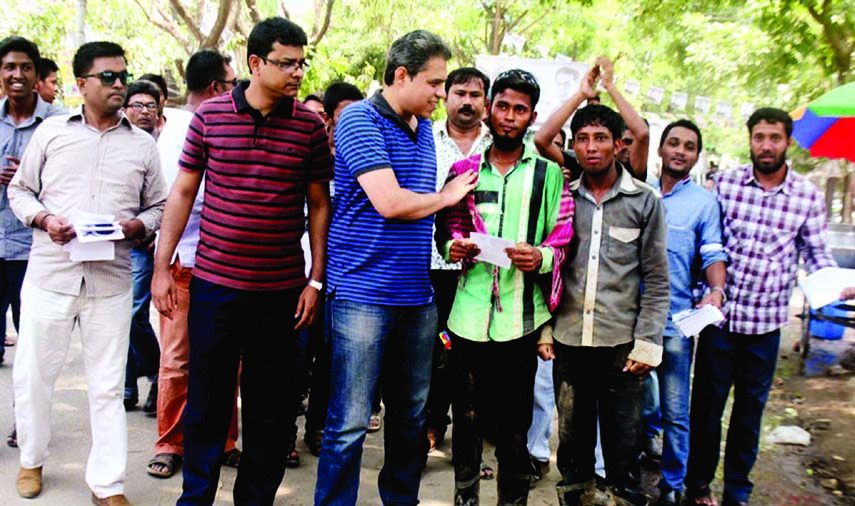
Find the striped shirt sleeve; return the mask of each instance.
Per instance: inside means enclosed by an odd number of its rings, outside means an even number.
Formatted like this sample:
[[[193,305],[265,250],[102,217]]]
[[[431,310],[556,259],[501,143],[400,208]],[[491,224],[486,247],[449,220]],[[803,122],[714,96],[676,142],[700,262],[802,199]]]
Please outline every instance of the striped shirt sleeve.
[[[351,172],[357,178],[364,173],[378,169],[391,168],[391,164],[384,139],[376,120],[372,118],[369,110],[373,106],[367,105],[363,107],[349,107],[342,113],[339,123],[336,127],[336,138],[337,154],[345,161],[345,165]]]
[[[205,128],[204,120],[201,109],[195,113],[187,132],[182,152],[179,158],[179,166],[185,170],[192,171],[204,171],[207,165],[207,155],[203,143]]]

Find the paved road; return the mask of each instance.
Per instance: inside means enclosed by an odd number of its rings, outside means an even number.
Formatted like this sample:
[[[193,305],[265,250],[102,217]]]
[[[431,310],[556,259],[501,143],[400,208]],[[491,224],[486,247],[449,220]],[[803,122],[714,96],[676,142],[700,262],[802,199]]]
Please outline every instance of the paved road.
[[[79,506],[90,505],[89,492],[84,480],[85,465],[90,445],[85,379],[81,357],[79,336],[75,333],[64,369],[57,383],[53,409],[51,455],[44,469],[44,492],[35,500],[21,499],[16,495],[14,481],[18,467],[18,451],[0,443],[0,505],[20,505]],[[139,505],[172,505],[180,494],[181,481],[180,474],[167,480],[153,478],[146,474],[145,467],[151,456],[156,434],[156,420],[136,411],[128,414],[129,443],[129,465],[125,492],[133,503]],[[449,445],[447,441],[430,459],[423,477],[421,490],[422,506],[448,505],[452,502],[453,480]],[[300,440],[298,447],[302,460],[301,467],[288,470],[277,495],[276,504],[300,506],[312,504],[317,462]],[[376,484],[377,475],[382,463],[382,431],[367,436],[360,490],[360,504],[380,505]],[[4,441],[12,422],[12,367],[15,350],[14,346],[7,350],[6,363],[0,367],[0,435]],[[531,505],[555,504],[554,483],[559,479],[554,464],[552,473],[531,492]],[[233,504],[231,492],[235,477],[234,469],[224,468],[216,504],[223,505]],[[495,503],[495,480],[482,484],[482,498],[485,504]],[[140,379],[140,390],[143,396],[148,392],[148,380]],[[484,454],[496,466],[492,448]],[[302,438],[302,417],[300,434]]]

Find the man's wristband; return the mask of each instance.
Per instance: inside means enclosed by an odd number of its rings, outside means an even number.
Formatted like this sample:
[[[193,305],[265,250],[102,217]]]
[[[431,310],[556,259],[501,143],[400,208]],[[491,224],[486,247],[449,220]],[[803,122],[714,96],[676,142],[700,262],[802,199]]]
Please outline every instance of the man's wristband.
[[[55,215],[52,213],[46,213],[41,219],[38,224],[38,228],[46,232],[47,232],[47,229],[45,223],[47,218]]]
[[[723,303],[724,302],[728,301],[724,290],[723,287],[719,286],[714,286],[710,288],[710,292],[719,292],[721,295]]]
[[[310,279],[308,283],[308,287],[309,286],[319,291],[319,292],[322,291],[323,287],[323,283],[320,282],[312,279]]]

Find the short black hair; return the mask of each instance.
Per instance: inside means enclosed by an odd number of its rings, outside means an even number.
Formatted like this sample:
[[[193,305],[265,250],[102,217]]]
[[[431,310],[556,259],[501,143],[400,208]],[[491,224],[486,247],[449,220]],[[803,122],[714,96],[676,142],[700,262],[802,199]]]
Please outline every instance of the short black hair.
[[[10,36],[0,41],[0,61],[10,52],[20,52],[26,54],[33,62],[38,68],[40,61],[40,53],[37,45],[24,37],[16,36]]]
[[[329,86],[324,93],[323,98],[323,109],[331,121],[335,111],[341,102],[348,101],[359,101],[364,99],[364,95],[355,85],[345,82],[338,82]]]
[[[247,41],[247,63],[249,57],[253,55],[266,58],[269,53],[273,51],[273,44],[277,42],[284,46],[299,47],[306,46],[308,42],[305,31],[297,24],[287,19],[280,17],[272,17],[258,23],[252,30]]]
[[[324,94],[321,92],[315,92],[317,93],[312,93],[306,96],[303,100],[304,104],[309,102],[310,101],[315,101],[321,103],[322,105],[324,101],[323,98]]]
[[[626,128],[623,120],[617,112],[606,106],[599,104],[593,104],[584,107],[577,110],[571,122],[571,131],[574,139],[577,132],[582,128],[586,126],[602,126],[609,130],[615,142],[621,139]]]
[[[150,82],[154,84],[158,87],[163,98],[168,99],[168,86],[167,82],[164,77],[158,74],[148,73],[145,73],[137,79],[141,80],[145,80]]]
[[[394,41],[387,55],[386,66],[384,73],[384,83],[388,86],[393,83],[396,69],[400,67],[404,67],[411,79],[426,68],[428,61],[435,57],[441,57],[448,62],[452,56],[451,50],[440,37],[426,30],[415,30]]]
[[[185,68],[185,81],[189,92],[200,92],[206,89],[212,82],[225,80],[226,74],[225,65],[229,63],[231,58],[222,54],[218,51],[210,49],[204,49],[198,51],[191,56]]]
[[[701,153],[703,148],[702,134],[698,126],[688,119],[680,119],[668,124],[664,129],[659,142],[659,147],[662,148],[671,130],[676,127],[681,127],[692,131],[697,135],[698,153]]]
[[[489,94],[491,102],[495,96],[509,89],[528,95],[530,97],[531,107],[534,110],[540,98],[540,86],[534,75],[529,72],[519,69],[512,69],[500,73],[495,79]]]
[[[161,94],[158,87],[154,82],[142,79],[133,81],[129,86],[125,96],[124,107],[127,107],[130,99],[135,95],[140,94],[148,95],[154,98],[155,102],[159,104]]]
[[[556,134],[561,136],[561,138],[562,148],[566,147],[566,143],[567,137],[566,133],[564,129],[559,129],[558,134]]]
[[[60,71],[58,66],[51,58],[41,57],[38,66],[38,79],[42,81],[46,80],[51,74]]]
[[[82,77],[88,73],[92,68],[95,59],[107,57],[120,57],[125,58],[125,53],[123,48],[119,45],[113,42],[107,41],[97,41],[86,43],[80,46],[74,56],[73,61],[73,73],[76,79]]]
[[[448,94],[452,86],[457,85],[463,85],[468,83],[473,80],[480,80],[482,84],[485,95],[489,92],[490,86],[490,78],[476,68],[472,67],[461,67],[450,72],[444,85],[446,94]]]
[[[768,107],[758,109],[750,116],[747,122],[747,126],[750,136],[752,133],[754,125],[755,126],[762,121],[773,124],[778,123],[783,123],[788,139],[791,135],[793,130],[793,121],[790,115],[782,109]]]

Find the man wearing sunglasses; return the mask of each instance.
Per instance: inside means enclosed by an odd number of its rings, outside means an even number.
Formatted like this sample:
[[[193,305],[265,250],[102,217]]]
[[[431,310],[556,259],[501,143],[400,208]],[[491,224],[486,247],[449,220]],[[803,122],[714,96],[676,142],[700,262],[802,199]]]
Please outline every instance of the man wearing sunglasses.
[[[22,304],[20,338],[14,371],[15,403],[21,466],[16,482],[18,494],[28,498],[38,496],[42,487],[42,469],[49,454],[51,401],[55,382],[61,369],[75,322],[79,325],[88,389],[92,444],[85,475],[95,505],[129,505],[124,493],[127,458],[127,421],[121,398],[128,347],[132,300],[130,252],[133,240],[142,238],[158,227],[166,195],[156,145],[151,135],[134,128],[121,111],[129,77],[122,47],[110,42],[94,42],[81,45],[73,59],[73,71],[84,102],[81,113],[49,119],[38,129],[22,159],[20,167],[8,190],[12,209],[22,222],[34,228],[32,251],[21,294]],[[100,260],[72,261],[64,246],[77,237],[70,218],[80,211],[113,215],[124,235]]]
[[[224,95],[202,103],[191,122],[178,164],[181,169],[173,184],[156,253],[152,292],[155,305],[163,317],[172,318],[179,305],[179,295],[169,267],[204,177],[205,185],[200,224],[200,235],[190,287],[188,326],[190,346],[187,397],[184,421],[184,483],[179,505],[212,504],[216,495],[240,366],[244,447],[233,494],[236,504],[272,504],[285,472],[285,457],[289,442],[288,420],[293,421],[294,354],[297,332],[309,326],[314,320],[326,265],[326,242],[330,213],[329,181],[333,174],[328,138],[322,118],[295,99],[304,76],[306,35],[300,27],[285,18],[270,18],[255,25],[247,41],[247,61],[252,77]],[[313,263],[308,281],[305,275],[305,261],[300,242],[306,223],[304,203],[308,206],[308,224]],[[278,394],[271,402],[270,389]]]

